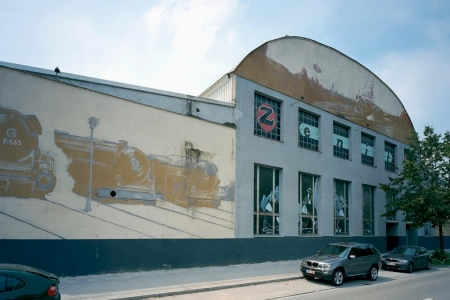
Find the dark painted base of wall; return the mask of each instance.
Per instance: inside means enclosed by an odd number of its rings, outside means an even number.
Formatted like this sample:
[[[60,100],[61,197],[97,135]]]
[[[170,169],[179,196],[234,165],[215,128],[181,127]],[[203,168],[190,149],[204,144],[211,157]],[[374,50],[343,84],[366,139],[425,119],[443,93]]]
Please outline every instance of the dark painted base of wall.
[[[387,252],[387,237],[264,237],[262,238],[236,239],[157,239],[119,240],[0,240],[0,263],[14,263],[28,265],[48,271],[60,276],[71,276],[106,273],[162,269],[167,268],[184,268],[255,263],[270,261],[297,260],[317,252],[320,248],[330,242],[341,241],[368,242],[376,246],[380,252]],[[419,238],[419,244],[430,249],[439,248],[439,240],[437,236],[432,238]],[[445,237],[446,244],[450,246],[450,237]],[[403,239],[399,238],[398,243],[402,243]]]

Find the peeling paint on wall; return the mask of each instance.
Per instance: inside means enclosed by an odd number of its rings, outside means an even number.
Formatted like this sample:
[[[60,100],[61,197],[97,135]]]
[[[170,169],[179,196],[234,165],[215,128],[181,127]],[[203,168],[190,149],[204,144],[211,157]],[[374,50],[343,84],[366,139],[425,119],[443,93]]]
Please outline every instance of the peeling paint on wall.
[[[355,123],[391,137],[401,142],[408,143],[407,137],[414,128],[408,115],[400,101],[390,89],[372,73],[351,59],[333,49],[305,39],[289,37],[268,42],[250,53],[236,68],[234,72],[237,75],[283,93],[346,119]]]

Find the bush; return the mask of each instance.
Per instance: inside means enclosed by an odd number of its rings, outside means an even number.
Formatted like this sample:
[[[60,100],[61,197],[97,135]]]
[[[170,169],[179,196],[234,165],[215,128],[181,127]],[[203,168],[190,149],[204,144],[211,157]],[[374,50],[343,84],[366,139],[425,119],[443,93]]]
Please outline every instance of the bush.
[[[440,249],[436,249],[432,254],[431,257],[432,259],[436,259],[441,261],[445,261],[443,260],[450,258],[450,253],[445,252],[445,251]]]

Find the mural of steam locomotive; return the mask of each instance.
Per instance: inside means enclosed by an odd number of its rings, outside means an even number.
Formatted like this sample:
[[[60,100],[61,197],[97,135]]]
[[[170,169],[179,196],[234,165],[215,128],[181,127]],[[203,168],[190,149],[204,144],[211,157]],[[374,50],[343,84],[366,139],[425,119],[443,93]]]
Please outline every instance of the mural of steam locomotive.
[[[132,203],[155,204],[156,199],[162,199],[184,207],[192,206],[217,208],[220,204],[219,189],[219,181],[217,175],[217,167],[209,161],[180,156],[165,156],[147,155],[138,149],[129,146],[126,141],[113,142],[97,139],[92,139],[92,161],[90,152],[91,141],[89,137],[83,137],[72,135],[66,132],[54,130],[55,144],[69,157],[71,161],[68,167],[68,172],[74,180],[73,192],[82,196],[87,196],[89,184],[90,165],[92,168],[92,175],[91,196],[101,202],[116,203]]]
[[[52,192],[56,184],[56,178],[54,170],[54,159],[51,157],[41,152],[39,145],[39,135],[42,135],[42,129],[39,119],[34,115],[23,115],[17,111],[0,107],[0,196],[10,196],[22,198],[37,198],[44,199],[47,194]]]

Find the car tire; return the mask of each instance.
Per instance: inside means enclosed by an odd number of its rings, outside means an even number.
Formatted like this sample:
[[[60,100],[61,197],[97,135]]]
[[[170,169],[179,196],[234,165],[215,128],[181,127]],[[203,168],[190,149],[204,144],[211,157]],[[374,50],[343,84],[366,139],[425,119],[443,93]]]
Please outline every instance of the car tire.
[[[432,266],[432,264],[430,260],[429,260],[427,264],[427,268],[426,266],[427,270],[431,270]]]
[[[332,285],[337,286],[338,286],[342,285],[344,278],[344,274],[342,270],[340,269],[338,269],[333,272],[333,274],[331,280]]]
[[[367,275],[366,274],[366,278],[372,281],[373,281],[377,280],[378,276],[378,268],[375,266],[371,266]]]
[[[414,269],[414,267],[413,263],[410,263],[408,267],[408,273],[413,273]]]

